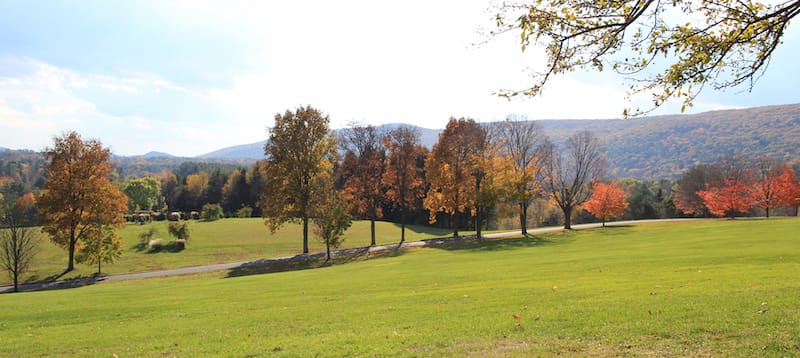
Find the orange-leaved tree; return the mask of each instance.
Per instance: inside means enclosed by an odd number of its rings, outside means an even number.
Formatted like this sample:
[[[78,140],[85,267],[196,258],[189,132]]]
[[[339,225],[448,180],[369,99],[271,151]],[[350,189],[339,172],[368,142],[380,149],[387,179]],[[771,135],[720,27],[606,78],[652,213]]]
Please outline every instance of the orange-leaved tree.
[[[623,215],[625,210],[628,206],[627,195],[615,182],[608,183],[598,182],[594,182],[592,186],[592,195],[583,205],[584,208],[602,221],[603,228],[607,220]]]
[[[375,220],[383,217],[382,204],[385,198],[382,181],[384,169],[385,149],[381,142],[383,135],[378,129],[370,125],[355,125],[342,131],[341,138],[341,144],[345,151],[345,156],[341,166],[341,170],[344,182],[343,193],[345,198],[350,204],[351,214],[359,218],[364,218],[370,220],[371,238],[371,245],[375,246]]]
[[[430,186],[424,202],[424,207],[429,210],[431,223],[436,222],[436,213],[443,212],[450,215],[453,220],[453,237],[458,236],[458,213],[467,213],[474,214],[476,194],[477,166],[477,159],[485,142],[486,133],[483,128],[472,119],[457,119],[451,117],[446,127],[439,137],[439,141],[433,148],[425,162],[426,172],[426,178]]]
[[[747,213],[749,209],[754,206],[754,201],[752,197],[750,188],[753,182],[753,174],[751,168],[743,157],[737,156],[725,156],[716,165],[719,172],[719,177],[723,179],[716,184],[707,182],[705,190],[698,191],[697,195],[701,198],[711,214],[717,216],[728,216],[733,219],[738,213]]]
[[[383,139],[383,143],[387,151],[385,162],[385,171],[382,178],[382,183],[386,191],[386,201],[401,212],[401,243],[405,241],[405,230],[407,213],[418,208],[418,200],[424,196],[425,182],[423,178],[423,168],[420,164],[426,156],[426,149],[419,144],[419,132],[414,128],[407,126],[401,126],[389,132]]]
[[[43,231],[48,234],[53,242],[67,250],[69,255],[67,272],[74,270],[75,253],[81,242],[95,239],[117,229],[124,224],[124,213],[128,208],[128,198],[120,189],[109,180],[111,165],[111,152],[96,140],[84,141],[79,134],[73,131],[54,139],[54,147],[45,150],[45,157],[49,162],[48,173],[41,193],[36,201],[38,206]]]
[[[757,178],[754,184],[749,187],[749,193],[753,201],[753,205],[765,209],[765,216],[770,217],[770,208],[777,208],[791,205],[791,185],[792,181],[797,181],[794,172],[786,164],[780,164],[776,161],[767,159],[760,159],[757,163],[756,174]]]

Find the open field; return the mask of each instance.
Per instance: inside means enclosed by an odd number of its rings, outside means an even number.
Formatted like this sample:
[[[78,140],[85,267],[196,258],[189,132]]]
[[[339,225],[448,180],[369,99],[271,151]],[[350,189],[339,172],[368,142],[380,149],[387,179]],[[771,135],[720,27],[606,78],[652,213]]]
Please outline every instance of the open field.
[[[102,269],[104,274],[120,274],[212,264],[236,262],[266,258],[296,255],[302,252],[302,229],[300,225],[288,224],[274,234],[270,234],[262,219],[258,218],[244,219],[232,218],[212,222],[190,221],[191,238],[185,250],[178,252],[167,247],[159,252],[151,252],[140,244],[139,234],[154,224],[158,229],[158,237],[163,239],[165,244],[175,240],[167,235],[167,222],[156,222],[145,225],[128,224],[119,232],[124,241],[124,251],[122,257],[112,264],[103,264]],[[23,277],[23,282],[45,281],[90,276],[97,271],[96,265],[76,264],[76,270],[61,277],[67,262],[67,252],[51,243],[43,233],[41,239],[41,251],[34,260],[31,272]],[[368,247],[370,239],[369,221],[355,221],[352,226],[345,234],[345,240],[341,248]],[[385,222],[376,222],[376,241],[378,245],[396,243],[400,240],[400,224]],[[407,226],[406,241],[412,241],[450,235],[451,231],[447,230],[421,226]],[[309,239],[309,248],[311,252],[321,252],[325,250],[324,244],[312,235]],[[1,275],[0,284],[6,285],[12,283],[6,275]]]
[[[243,276],[231,272],[100,284],[74,289],[0,295],[0,356],[189,356],[212,355],[237,356],[500,356],[582,355],[607,356],[791,356],[800,350],[800,220],[794,219],[716,221],[646,224],[462,244],[445,248],[417,250],[317,269]]]

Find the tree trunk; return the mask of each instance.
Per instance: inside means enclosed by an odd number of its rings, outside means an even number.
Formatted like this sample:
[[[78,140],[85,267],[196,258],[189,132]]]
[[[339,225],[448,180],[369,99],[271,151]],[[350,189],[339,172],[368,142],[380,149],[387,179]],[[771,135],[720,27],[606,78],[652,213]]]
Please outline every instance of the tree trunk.
[[[98,275],[101,275],[101,261],[103,260],[99,260],[98,258]]]
[[[770,217],[769,214],[769,209],[771,208],[767,207],[765,209],[767,219],[768,218]]]
[[[67,268],[65,272],[70,272],[74,270],[74,256],[76,243],[77,239],[70,239],[69,248],[68,247],[69,255],[68,264]]]
[[[331,257],[330,245],[330,241],[328,240],[326,240],[326,262],[330,261]]]
[[[602,227],[605,227],[606,219],[604,216],[601,220],[602,224]]]
[[[303,254],[307,254],[309,253],[308,244],[308,226],[309,218],[304,216],[303,221]]]
[[[370,218],[371,236],[371,246],[375,246],[376,245],[375,230],[375,222],[374,218]]]
[[[519,203],[520,209],[520,222],[521,232],[523,236],[527,236],[527,210],[528,206],[527,202],[523,201]]]
[[[481,216],[482,208],[478,207],[476,210],[475,224],[476,234],[477,239],[480,240],[482,239],[481,226]]]
[[[405,237],[406,217],[406,213],[404,208],[403,207],[401,214],[401,238],[400,242],[401,244],[405,241]]]
[[[562,208],[562,210],[564,214],[564,229],[568,230],[572,230],[571,223],[571,206],[567,206],[567,207]]]
[[[452,219],[453,231],[453,237],[458,237],[458,216],[456,211],[455,213],[451,215]]]
[[[15,270],[13,274],[13,284],[14,286],[13,291],[15,292],[19,292],[18,285],[18,274],[16,270]]]

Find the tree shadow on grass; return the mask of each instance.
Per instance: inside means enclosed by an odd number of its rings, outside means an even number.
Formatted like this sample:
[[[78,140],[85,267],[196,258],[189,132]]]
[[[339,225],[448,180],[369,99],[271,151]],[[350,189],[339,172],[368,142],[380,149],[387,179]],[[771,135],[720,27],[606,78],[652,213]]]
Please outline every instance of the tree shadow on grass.
[[[453,251],[500,251],[511,250],[563,243],[564,241],[555,242],[551,239],[528,234],[526,237],[510,238],[502,238],[492,239],[486,238],[479,240],[475,239],[467,240],[462,240],[450,242],[441,245],[431,246],[431,247],[444,250]]]
[[[330,260],[326,260],[325,253],[318,253],[307,255],[297,255],[292,257],[276,259],[267,259],[248,262],[229,270],[226,278],[275,273],[328,267],[360,261],[383,258],[397,257],[403,255],[408,249],[395,247],[382,250],[372,249],[368,248],[362,248],[339,250],[334,252]]]

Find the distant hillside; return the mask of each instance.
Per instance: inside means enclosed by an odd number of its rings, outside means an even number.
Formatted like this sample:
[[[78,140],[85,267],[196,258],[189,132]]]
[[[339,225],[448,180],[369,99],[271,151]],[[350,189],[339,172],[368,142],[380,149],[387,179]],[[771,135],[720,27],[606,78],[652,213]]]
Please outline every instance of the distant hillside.
[[[168,153],[153,151],[152,151],[142,155],[142,157],[147,158],[174,158],[177,157],[173,155]]]
[[[786,162],[800,162],[800,104],[793,104],[732,110],[715,111],[689,115],[672,115],[629,119],[579,120],[544,120],[538,121],[551,139],[558,144],[563,143],[568,136],[580,130],[594,131],[603,141],[606,147],[611,177],[630,177],[646,180],[676,179],[688,168],[697,163],[716,161],[721,155],[740,154],[753,157],[768,156]],[[263,158],[263,141],[224,149],[204,155],[199,158],[243,158],[254,159]],[[437,141],[441,130],[419,128],[421,136],[421,144],[430,149]],[[379,127],[387,130],[395,128],[402,124],[387,124]]]
[[[264,158],[264,146],[267,141],[265,140],[259,142],[248,144],[234,146],[225,148],[195,157],[201,159],[249,159],[256,160]],[[441,130],[424,128],[411,126],[417,128],[420,132],[420,143],[424,146],[429,149],[438,141],[438,136]],[[388,131],[403,125],[404,124],[388,124],[377,126],[380,130]],[[339,134],[342,129],[337,129],[333,131]]]

